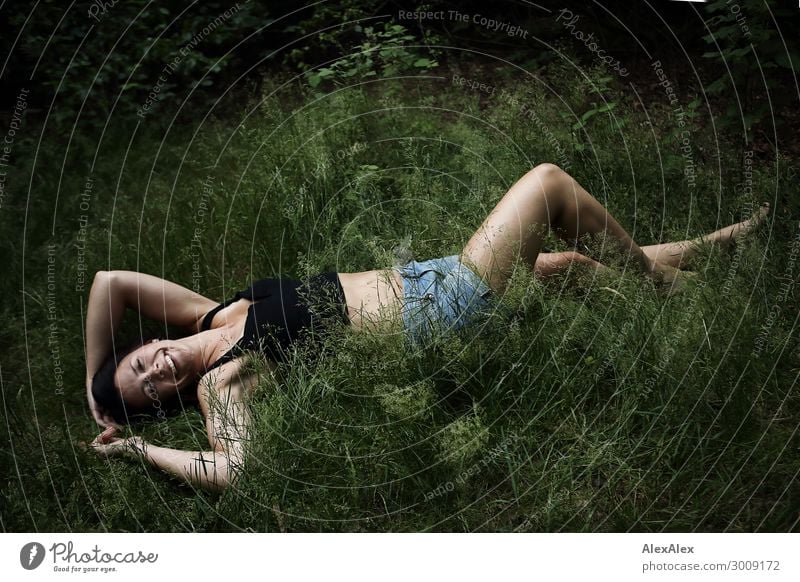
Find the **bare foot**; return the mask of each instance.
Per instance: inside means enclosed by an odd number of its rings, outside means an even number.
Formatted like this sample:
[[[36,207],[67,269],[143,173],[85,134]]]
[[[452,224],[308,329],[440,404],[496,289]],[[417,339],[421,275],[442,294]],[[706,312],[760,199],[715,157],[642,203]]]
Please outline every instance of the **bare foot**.
[[[770,203],[764,202],[756,212],[748,219],[719,230],[704,238],[708,243],[717,243],[723,246],[727,246],[738,241],[740,238],[745,236],[760,224],[766,217],[770,210]]]

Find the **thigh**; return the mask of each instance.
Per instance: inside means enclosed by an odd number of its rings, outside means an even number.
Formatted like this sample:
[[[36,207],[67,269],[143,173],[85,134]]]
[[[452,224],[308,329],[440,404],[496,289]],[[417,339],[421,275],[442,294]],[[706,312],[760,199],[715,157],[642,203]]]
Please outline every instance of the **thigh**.
[[[561,210],[561,202],[557,195],[559,175],[550,169],[550,165],[542,165],[535,168],[518,180],[497,204],[465,246],[460,257],[461,261],[470,267],[496,292],[502,292],[520,257],[531,267],[534,265],[549,227]]]

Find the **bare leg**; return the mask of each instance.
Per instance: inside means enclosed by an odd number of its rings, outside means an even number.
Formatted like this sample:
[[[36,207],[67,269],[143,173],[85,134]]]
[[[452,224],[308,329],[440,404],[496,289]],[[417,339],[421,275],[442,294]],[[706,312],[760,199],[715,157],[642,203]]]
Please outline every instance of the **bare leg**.
[[[683,268],[687,260],[696,255],[701,244],[718,244],[724,248],[744,236],[764,220],[770,209],[769,203],[764,203],[749,219],[731,225],[695,239],[642,247],[643,252],[651,259],[677,268]]]
[[[606,234],[631,256],[642,272],[658,280],[673,280],[668,277],[675,276],[676,270],[650,259],[600,203],[587,192],[568,174],[553,164],[540,164],[527,173],[512,186],[484,221],[462,251],[461,260],[474,268],[497,293],[504,290],[518,257],[522,257],[531,267],[535,266],[547,229],[552,227],[557,235],[570,242],[586,234]]]
[[[534,268],[534,272],[537,278],[544,279],[561,274],[571,268],[576,264],[585,265],[593,268],[597,271],[607,271],[611,268],[578,252],[567,251],[550,253],[541,252],[538,256]],[[643,246],[642,251],[646,250]]]
[[[745,235],[764,220],[769,211],[769,204],[765,202],[755,214],[749,219],[726,227],[694,239],[644,246],[640,248],[652,260],[680,269],[684,268],[688,260],[697,254],[699,245],[704,243],[711,244],[718,244],[724,248]],[[577,263],[593,266],[598,270],[609,269],[605,265],[577,252],[539,253],[535,266],[536,277],[545,278],[557,275],[570,268],[572,264]]]

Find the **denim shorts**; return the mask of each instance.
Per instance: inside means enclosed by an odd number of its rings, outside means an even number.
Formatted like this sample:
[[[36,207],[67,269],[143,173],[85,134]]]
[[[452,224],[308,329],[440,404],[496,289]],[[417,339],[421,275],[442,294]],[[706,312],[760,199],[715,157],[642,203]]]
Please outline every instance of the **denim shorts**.
[[[492,289],[472,270],[460,262],[458,254],[445,257],[421,261],[412,261],[394,269],[400,273],[403,279],[403,302],[402,313],[404,329],[408,339],[412,344],[421,345],[431,338],[433,333],[461,329],[473,320],[474,316],[487,310],[492,302]]]

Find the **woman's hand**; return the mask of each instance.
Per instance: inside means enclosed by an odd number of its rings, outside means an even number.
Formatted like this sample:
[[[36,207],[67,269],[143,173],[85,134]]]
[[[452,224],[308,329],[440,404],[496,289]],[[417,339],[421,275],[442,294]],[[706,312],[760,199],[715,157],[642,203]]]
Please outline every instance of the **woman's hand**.
[[[144,453],[145,449],[145,442],[141,437],[137,436],[126,438],[121,438],[113,436],[118,429],[114,426],[110,426],[97,437],[94,440],[90,445],[99,455],[105,458],[109,458],[115,456],[123,456],[134,457]]]

